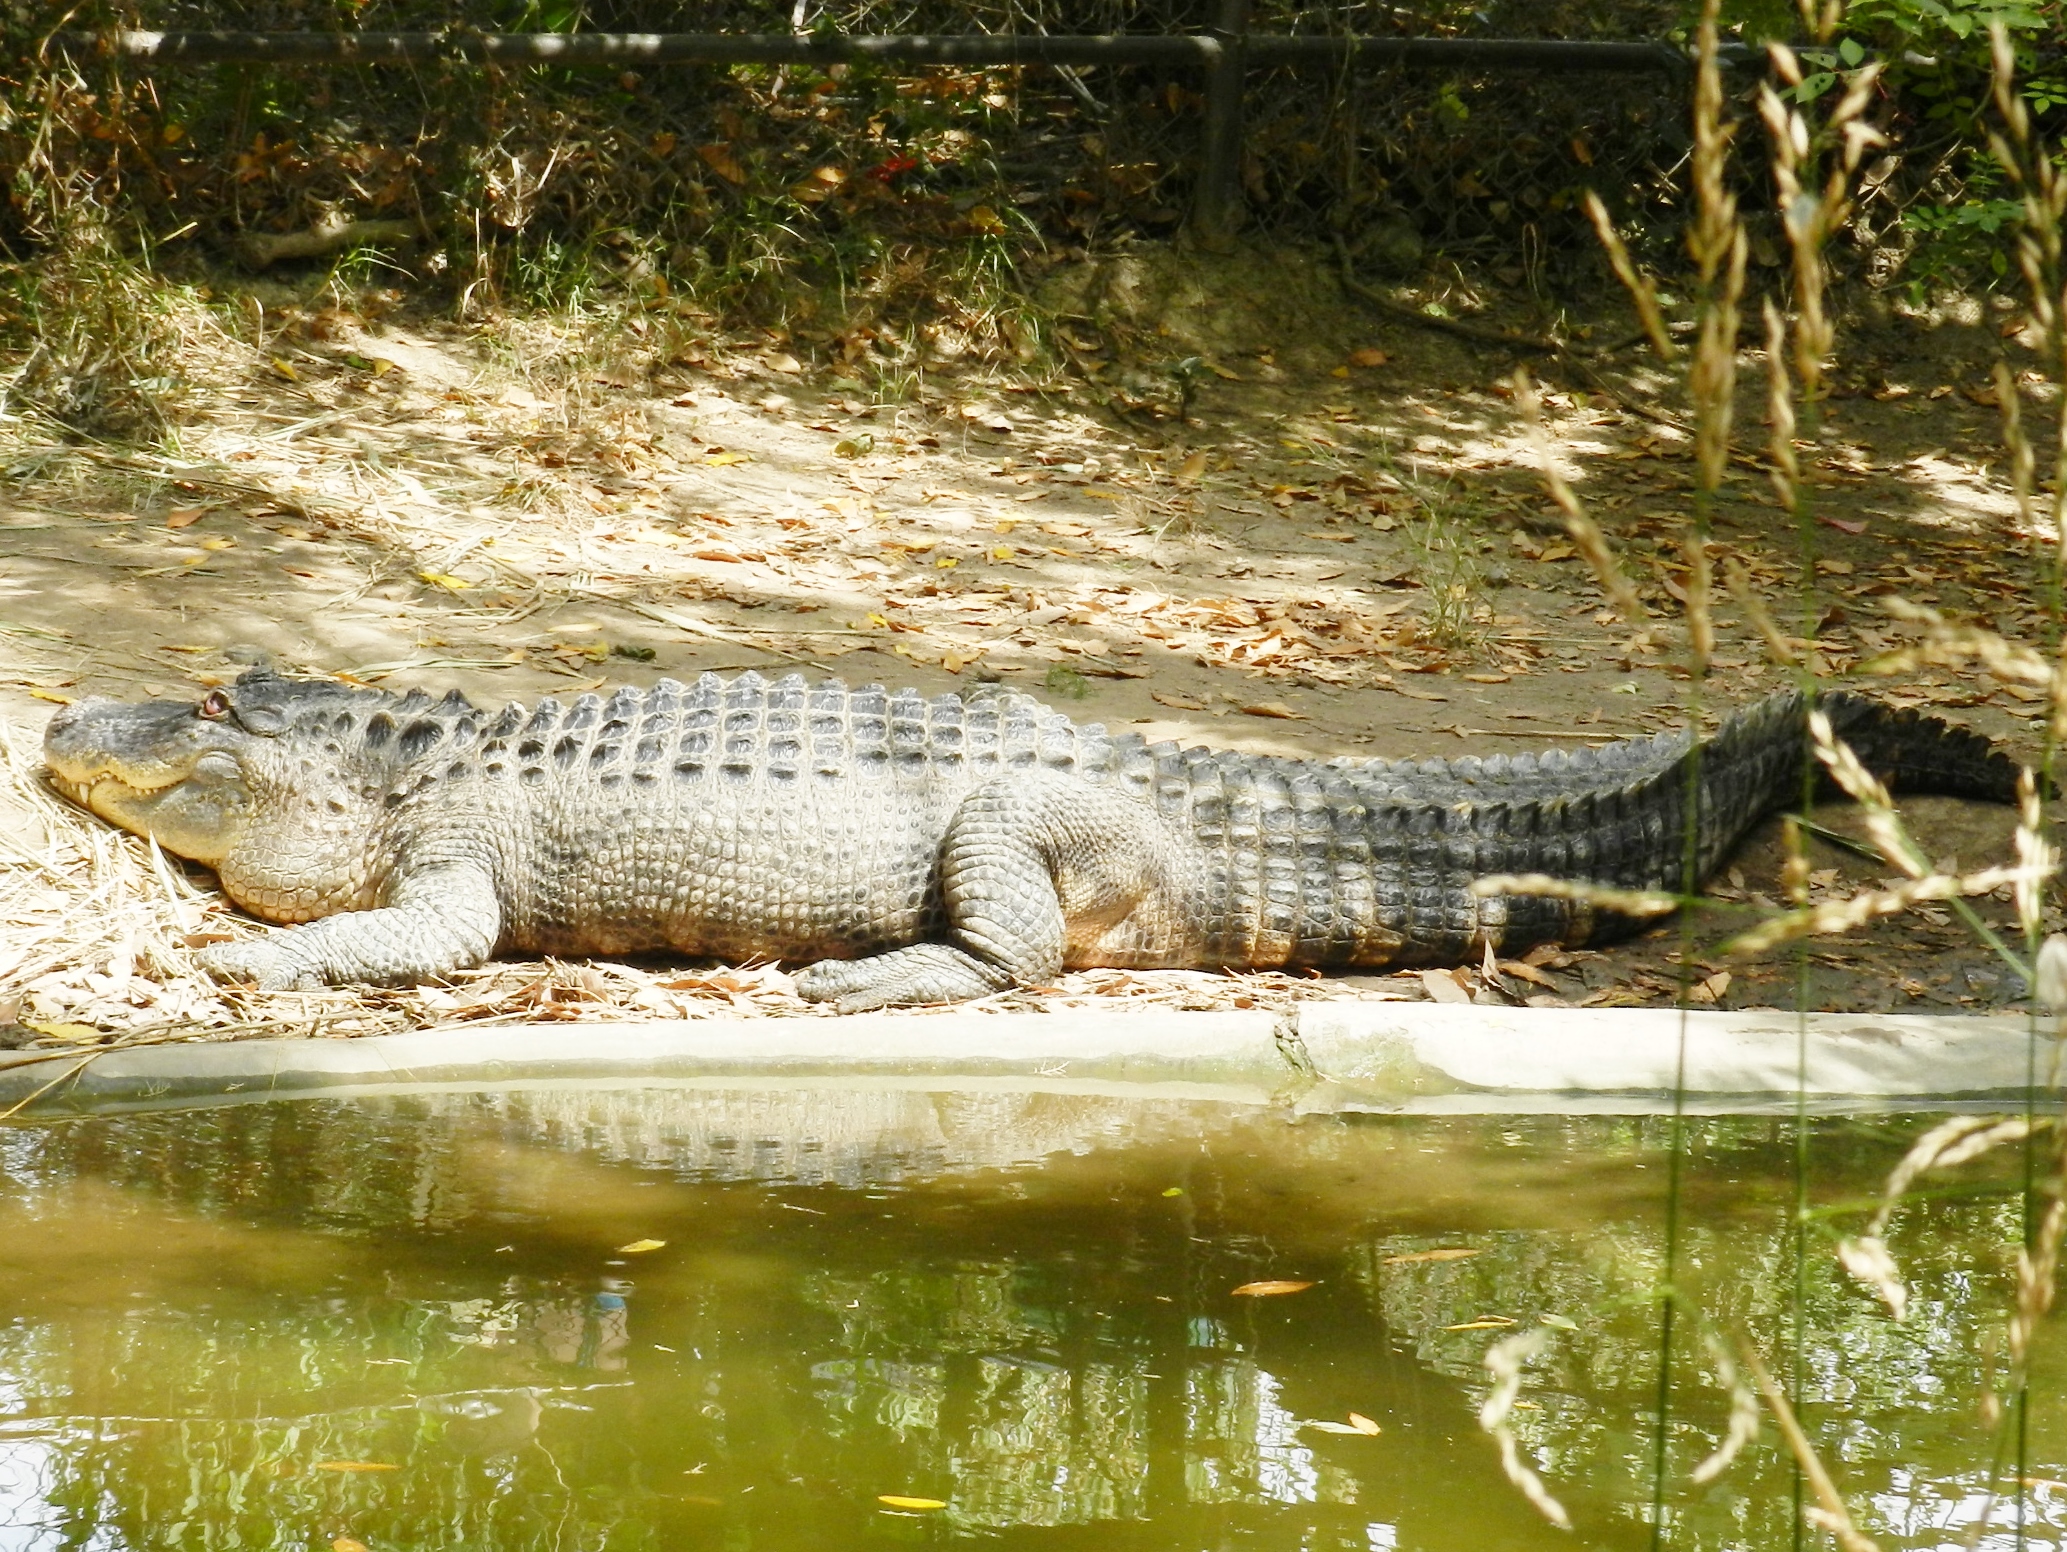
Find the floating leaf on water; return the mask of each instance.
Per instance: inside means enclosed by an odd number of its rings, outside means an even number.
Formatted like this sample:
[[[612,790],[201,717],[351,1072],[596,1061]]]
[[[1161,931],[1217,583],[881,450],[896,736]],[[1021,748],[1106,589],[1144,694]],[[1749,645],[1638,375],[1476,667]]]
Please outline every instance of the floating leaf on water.
[[[948,1507],[946,1500],[890,1494],[878,1495],[878,1501],[889,1508],[911,1511],[931,1511]]]
[[[666,1244],[665,1240],[647,1238],[635,1240],[617,1248],[617,1254],[643,1254],[663,1248]]]
[[[1175,1186],[1164,1189],[1161,1194],[1167,1198],[1182,1197],[1185,1193],[1183,1188]]]
[[[1352,1410],[1347,1415],[1349,1422],[1357,1432],[1371,1436],[1376,1436],[1382,1432],[1381,1425],[1368,1417]]]
[[[1443,1330],[1451,1332],[1510,1328],[1516,1324],[1514,1320],[1504,1317],[1491,1317],[1478,1320],[1446,1326]]]
[[[1479,1248],[1457,1247],[1446,1247],[1403,1254],[1386,1258],[1384,1265],[1399,1265],[1442,1262],[1469,1258],[1483,1253]]]
[[[316,1463],[313,1469],[325,1471],[352,1473],[383,1472],[401,1470],[399,1464],[364,1461],[325,1461]]]
[[[333,1552],[370,1552],[366,1544],[354,1538],[347,1536],[339,1536],[334,1538],[330,1544]]]
[[[1575,1331],[1579,1329],[1577,1323],[1569,1318],[1556,1314],[1546,1314],[1540,1317],[1542,1324],[1563,1330]]]
[[[1233,1296],[1254,1297],[1264,1297],[1288,1295],[1302,1292],[1314,1286],[1312,1281],[1278,1279],[1254,1281],[1235,1287],[1232,1291]]]
[[[1360,1435],[1361,1430],[1352,1425],[1328,1420],[1307,1420],[1298,1425],[1303,1429],[1339,1435]]]

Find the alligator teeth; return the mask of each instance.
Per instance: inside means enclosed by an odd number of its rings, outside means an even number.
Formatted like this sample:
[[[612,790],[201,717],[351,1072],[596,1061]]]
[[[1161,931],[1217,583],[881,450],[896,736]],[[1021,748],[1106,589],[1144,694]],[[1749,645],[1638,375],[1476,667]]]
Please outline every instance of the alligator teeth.
[[[83,780],[56,776],[57,783],[82,799],[103,785],[113,785],[125,793],[139,797],[156,795],[178,785],[183,778],[174,777],[156,785],[144,785],[110,772],[101,772]]]

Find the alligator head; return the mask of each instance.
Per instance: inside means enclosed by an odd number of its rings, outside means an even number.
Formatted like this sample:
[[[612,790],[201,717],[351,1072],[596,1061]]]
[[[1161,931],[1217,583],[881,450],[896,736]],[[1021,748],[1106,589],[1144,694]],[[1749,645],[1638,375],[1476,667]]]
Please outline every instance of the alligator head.
[[[396,727],[435,705],[425,696],[402,698],[327,681],[291,679],[254,669],[231,686],[210,690],[196,702],[84,700],[59,710],[48,726],[43,750],[55,789],[95,814],[217,871],[232,898],[274,921],[301,921],[342,909],[366,909],[385,872],[377,843],[382,800],[414,753]]]

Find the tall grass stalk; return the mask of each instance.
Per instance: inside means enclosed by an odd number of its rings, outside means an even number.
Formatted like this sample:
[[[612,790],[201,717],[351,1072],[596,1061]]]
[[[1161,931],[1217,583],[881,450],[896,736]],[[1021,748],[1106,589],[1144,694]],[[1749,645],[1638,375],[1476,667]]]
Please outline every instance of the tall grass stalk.
[[[2067,1008],[2067,937],[2045,938],[2044,886],[2061,865],[2039,794],[2051,790],[2052,749],[2067,732],[2067,647],[2061,640],[2062,555],[2067,553],[2067,394],[2049,489],[2042,489],[2011,371],[1996,372],[2016,525],[2037,537],[2051,636],[2043,654],[1891,598],[1889,609],[1919,629],[1916,644],[1876,660],[1878,672],[1932,665],[1974,666],[1995,679],[2046,687],[2049,711],[2040,773],[2024,773],[2013,862],[1955,874],[1938,868],[1905,826],[1889,794],[1818,713],[1810,716],[1812,759],[1804,762],[1804,808],[1822,771],[1863,807],[1869,837],[1898,878],[1850,899],[1811,903],[1805,824],[1788,823],[1782,889],[1791,906],[1728,945],[1747,952],[1798,943],[1798,1006],[1807,1009],[1806,940],[1931,901],[1946,901],[1999,957],[2057,1007]],[[1800,634],[1788,636],[1742,566],[1726,566],[1727,587],[1775,659],[1812,696],[1827,665],[1817,648],[1816,526],[1800,451],[1819,436],[1836,333],[1824,250],[1851,214],[1851,191],[1867,151],[1886,142],[1867,118],[1879,72],[1860,67],[1818,127],[1791,95],[1766,86],[1759,93],[1779,214],[1789,250],[1786,305],[1768,296],[1760,305],[1766,359],[1767,475],[1798,536]],[[1701,303],[1687,385],[1694,409],[1696,470],[1688,544],[1687,646],[1696,709],[1714,642],[1706,541],[1709,516],[1729,471],[1738,333],[1748,240],[1723,174],[1731,133],[1715,58],[1717,0],[1705,0],[1698,34],[1690,245]],[[2067,1121],[1965,1117],[1929,1132],[1895,1171],[1865,1231],[1835,1247],[1842,1266],[1901,1319],[1909,1297],[1886,1232],[1917,1179],[2015,1141],[2024,1143],[2029,1215],[2003,1334],[2011,1408],[2001,1408],[1992,1365],[1981,1395],[1984,1420],[1996,1431],[1992,1482],[2012,1452],[2022,1477],[2024,1403],[2034,1336],[2052,1305],[2067,1225]],[[1805,1419],[1810,1166],[1804,1018],[1794,1135],[1795,1267],[1785,1384],[1776,1381],[1748,1332],[1738,1336],[1745,1361],[1796,1465],[1797,1527],[1825,1529],[1851,1552],[1875,1545],[1857,1525]],[[2013,53],[1998,27],[1995,152],[2024,193],[2025,223],[2016,246],[2052,377],[2067,382],[2067,292],[2061,277],[2067,178],[2037,141],[2013,82]],[[1654,630],[1607,541],[1552,457],[1532,387],[1518,374],[1516,399],[1538,445],[1549,490],[1614,609],[1637,630]],[[1676,1305],[1690,1295],[1676,1284],[1682,1128],[1674,1126],[1667,1195],[1652,1501],[1653,1545],[1667,1537],[1668,1430]],[[1672,354],[1655,298],[1596,201],[1590,207],[1604,244],[1661,358]],[[1972,909],[1967,898],[2008,886],[2017,905],[2021,954]],[[1532,877],[1478,881],[1483,891],[1557,894],[1592,906],[1593,886]],[[1726,1443],[1694,1472],[1711,1481],[1748,1440],[1749,1389],[1742,1386]],[[1811,37],[1828,43],[1842,7],[1803,3]],[[1784,86],[1801,87],[1804,73],[1792,49],[1773,47],[1772,72]],[[1543,1512],[1542,1485],[1509,1469]],[[2033,1143],[2050,1129],[2054,1139],[2041,1160]],[[1520,1354],[1503,1343],[1506,1366]]]

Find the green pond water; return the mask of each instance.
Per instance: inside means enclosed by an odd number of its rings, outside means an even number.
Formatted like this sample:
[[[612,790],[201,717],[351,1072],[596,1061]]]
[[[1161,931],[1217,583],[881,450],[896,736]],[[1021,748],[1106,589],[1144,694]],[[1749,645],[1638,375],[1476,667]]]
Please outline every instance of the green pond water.
[[[0,1128],[0,1549],[826,1549],[964,1542],[1077,1549],[1520,1549],[1651,1546],[1671,1137],[1668,1119],[1355,1117],[1294,1120],[1263,1110],[1055,1094],[644,1087],[261,1103]],[[1862,1213],[1817,1217],[1797,1279],[1791,1120],[1689,1120],[1677,1180],[1680,1285],[1721,1330],[1750,1332],[1805,1389],[1807,1423],[1866,1531],[1887,1548],[1959,1547],[1987,1512],[1981,1546],[2058,1545],[2067,1516],[2067,1383],[2047,1329],[2024,1422],[2022,1489],[2013,1444],[1990,1507],[1991,1434],[1975,1406],[2008,1301],[2023,1205],[2018,1149],[1972,1165],[1899,1218],[1891,1237],[1914,1289],[1900,1326],[1835,1270],[1828,1248]],[[1796,1545],[1795,1477],[1772,1427],[1715,1483],[1687,1481],[1729,1415],[1691,1315],[1679,1319],[1664,1422],[1666,1546],[1764,1549]],[[1509,1484],[1476,1414],[1491,1385],[1482,1356],[1508,1330],[1547,1330],[1514,1416],[1522,1453],[1571,1513],[1573,1531],[1554,1529]],[[1930,1116],[1813,1122],[1809,1192],[1819,1206],[1862,1205]],[[1299,1293],[1237,1294],[1260,1280],[1311,1283]]]

